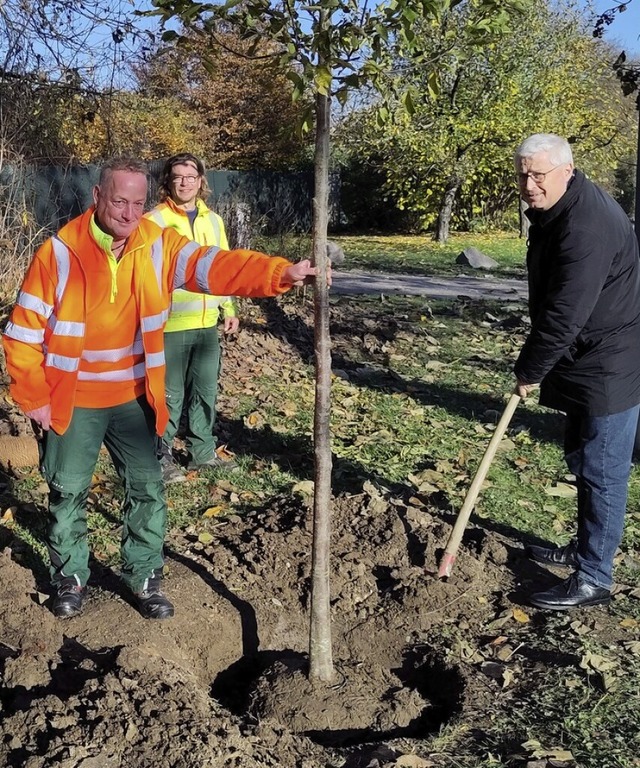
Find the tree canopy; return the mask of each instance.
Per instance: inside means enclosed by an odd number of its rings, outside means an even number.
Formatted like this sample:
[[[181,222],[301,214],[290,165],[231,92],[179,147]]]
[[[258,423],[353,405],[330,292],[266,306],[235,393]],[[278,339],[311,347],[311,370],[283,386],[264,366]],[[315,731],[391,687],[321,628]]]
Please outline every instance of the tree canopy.
[[[413,115],[398,105],[391,121],[381,125],[372,108],[349,117],[340,132],[347,154],[361,164],[363,157],[371,156],[378,173],[384,172],[384,194],[406,213],[405,224],[418,230],[443,225],[443,219],[453,214],[457,225],[470,226],[474,220],[502,212],[516,193],[511,177],[511,158],[517,143],[532,132],[554,132],[566,136],[575,147],[583,168],[613,188],[616,160],[632,151],[632,106],[623,98],[611,67],[613,56],[609,45],[594,39],[584,17],[574,9],[538,3],[526,9],[512,33],[482,47],[463,45],[444,58],[439,92],[429,92],[429,71],[419,63],[399,62],[414,99]],[[435,53],[449,35],[459,36],[464,14],[451,14],[436,36],[427,38]]]

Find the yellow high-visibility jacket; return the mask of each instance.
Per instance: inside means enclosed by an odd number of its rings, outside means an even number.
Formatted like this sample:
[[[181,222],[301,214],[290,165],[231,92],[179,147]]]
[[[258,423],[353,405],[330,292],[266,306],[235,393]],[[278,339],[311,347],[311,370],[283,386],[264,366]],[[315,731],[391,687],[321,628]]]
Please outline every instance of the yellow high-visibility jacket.
[[[145,215],[163,228],[173,228],[180,234],[202,245],[215,245],[225,250],[229,248],[224,225],[221,217],[209,209],[201,198],[196,201],[197,213],[192,230],[190,221],[185,211],[174,203],[171,199],[167,198],[165,202],[161,203]],[[211,327],[217,325],[221,310],[224,317],[236,317],[236,308],[232,297],[192,293],[182,290],[177,290],[173,292],[169,318],[165,327],[165,332],[179,331]]]

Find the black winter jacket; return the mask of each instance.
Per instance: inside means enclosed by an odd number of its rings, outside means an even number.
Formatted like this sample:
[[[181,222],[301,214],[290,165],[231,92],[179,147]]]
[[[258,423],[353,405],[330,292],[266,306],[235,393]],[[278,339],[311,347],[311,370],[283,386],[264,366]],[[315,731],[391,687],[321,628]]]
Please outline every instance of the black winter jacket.
[[[526,214],[531,221],[527,257],[531,329],[513,370],[523,383],[541,383],[540,404],[569,413],[596,416],[618,413],[640,403],[640,266],[638,242],[628,217],[613,198],[576,170],[566,192],[553,207],[545,211],[528,210]]]

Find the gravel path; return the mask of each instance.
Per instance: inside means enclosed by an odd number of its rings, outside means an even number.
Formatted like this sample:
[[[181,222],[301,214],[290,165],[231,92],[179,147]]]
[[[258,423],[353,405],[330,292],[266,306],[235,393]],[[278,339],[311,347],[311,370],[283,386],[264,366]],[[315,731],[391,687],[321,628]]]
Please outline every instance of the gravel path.
[[[391,294],[420,295],[436,299],[445,299],[463,297],[474,299],[489,299],[527,301],[527,284],[524,280],[495,278],[490,276],[473,277],[464,275],[449,278],[412,275],[374,273],[356,270],[346,271],[333,270],[332,292],[338,294]]]

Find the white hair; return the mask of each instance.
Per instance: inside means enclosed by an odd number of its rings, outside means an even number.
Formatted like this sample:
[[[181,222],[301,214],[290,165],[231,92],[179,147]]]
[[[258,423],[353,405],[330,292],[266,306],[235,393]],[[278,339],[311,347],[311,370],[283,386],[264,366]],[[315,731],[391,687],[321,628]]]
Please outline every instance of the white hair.
[[[560,136],[553,134],[538,133],[530,136],[523,141],[516,151],[515,158],[516,166],[521,158],[529,158],[541,152],[546,152],[551,163],[558,165],[566,163],[573,163],[573,157],[571,148],[567,140]]]

